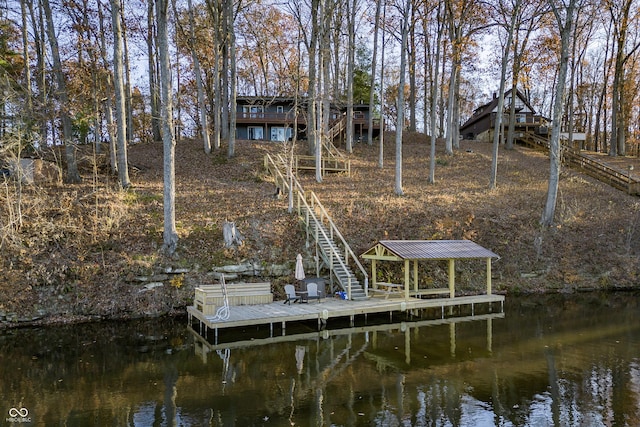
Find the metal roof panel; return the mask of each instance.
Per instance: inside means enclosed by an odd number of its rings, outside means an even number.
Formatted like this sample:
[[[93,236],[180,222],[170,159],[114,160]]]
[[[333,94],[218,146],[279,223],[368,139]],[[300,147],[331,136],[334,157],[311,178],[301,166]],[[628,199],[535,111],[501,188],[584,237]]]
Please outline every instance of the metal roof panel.
[[[486,258],[499,258],[499,256],[491,251],[469,240],[382,240],[378,242],[399,257],[405,259],[463,259]]]

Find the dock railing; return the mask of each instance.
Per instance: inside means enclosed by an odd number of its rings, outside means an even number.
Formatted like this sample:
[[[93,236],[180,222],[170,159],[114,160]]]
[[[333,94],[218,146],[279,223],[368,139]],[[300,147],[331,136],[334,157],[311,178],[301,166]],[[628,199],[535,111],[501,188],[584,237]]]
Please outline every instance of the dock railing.
[[[319,242],[320,234],[327,241],[331,241],[336,242],[334,236],[338,238],[344,250],[344,256],[338,252],[331,246],[327,249],[331,252],[326,254],[331,261],[336,261],[345,272],[350,271],[348,265],[350,257],[360,271],[364,278],[364,284],[363,288],[366,296],[368,293],[368,274],[353,252],[350,247],[315,194],[316,193],[310,192],[311,205],[307,200],[306,193],[299,182],[296,177],[292,175],[291,180],[297,213],[305,222],[305,226],[309,229],[312,223],[316,223],[314,239]],[[280,155],[276,156],[277,161],[270,154],[266,154],[264,160],[265,168],[273,174],[276,185],[288,194],[290,186],[289,181],[282,171],[277,162],[279,162],[285,168],[288,162]],[[351,299],[351,277],[349,277],[346,289],[349,299]],[[326,222],[330,234],[327,235],[322,225]],[[330,269],[333,269],[333,262],[330,262]],[[316,215],[316,211],[320,213],[320,218]],[[341,286],[345,286],[339,280]]]

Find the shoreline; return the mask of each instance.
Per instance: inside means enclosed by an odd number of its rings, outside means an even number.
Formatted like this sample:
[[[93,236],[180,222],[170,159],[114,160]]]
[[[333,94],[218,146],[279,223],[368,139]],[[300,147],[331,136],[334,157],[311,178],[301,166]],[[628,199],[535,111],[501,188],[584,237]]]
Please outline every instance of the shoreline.
[[[187,306],[175,308],[169,312],[165,312],[151,313],[143,315],[132,315],[129,313],[125,313],[106,316],[100,315],[76,315],[54,314],[35,319],[19,319],[14,321],[0,320],[0,331],[12,330],[24,328],[46,328],[64,326],[72,326],[81,324],[120,321],[124,321],[145,320],[163,318],[171,318],[176,319],[187,318]],[[570,291],[559,289],[548,289],[540,291],[508,293],[509,292],[494,292],[495,295],[505,295],[505,303],[507,303],[510,296],[516,297],[547,295],[598,294],[618,294],[640,292],[640,286],[634,287],[614,287],[607,289],[585,288],[577,288]]]

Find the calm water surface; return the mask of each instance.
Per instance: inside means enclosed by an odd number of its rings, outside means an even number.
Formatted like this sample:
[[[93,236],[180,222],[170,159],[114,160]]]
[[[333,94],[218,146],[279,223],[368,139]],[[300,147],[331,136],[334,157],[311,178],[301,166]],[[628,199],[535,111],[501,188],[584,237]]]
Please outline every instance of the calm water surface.
[[[241,333],[225,339],[242,339],[242,343],[213,346],[200,343],[188,329],[186,319],[92,324],[67,327],[9,330],[0,333],[0,425],[75,426],[521,426],[640,426],[640,294],[623,293],[540,297],[507,297],[504,314],[417,324],[410,321],[382,324],[381,319],[369,318],[369,325],[357,324],[352,329],[315,332],[313,326],[297,328],[307,335],[266,343],[264,331],[248,331],[255,339]]]

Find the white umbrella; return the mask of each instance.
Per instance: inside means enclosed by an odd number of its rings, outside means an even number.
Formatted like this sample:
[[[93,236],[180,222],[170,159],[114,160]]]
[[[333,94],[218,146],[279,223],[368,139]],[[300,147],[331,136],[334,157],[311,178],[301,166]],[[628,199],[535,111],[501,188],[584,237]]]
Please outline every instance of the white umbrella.
[[[297,256],[295,272],[295,279],[300,281],[305,279],[305,275],[304,270],[302,256],[303,255],[299,254]]]

